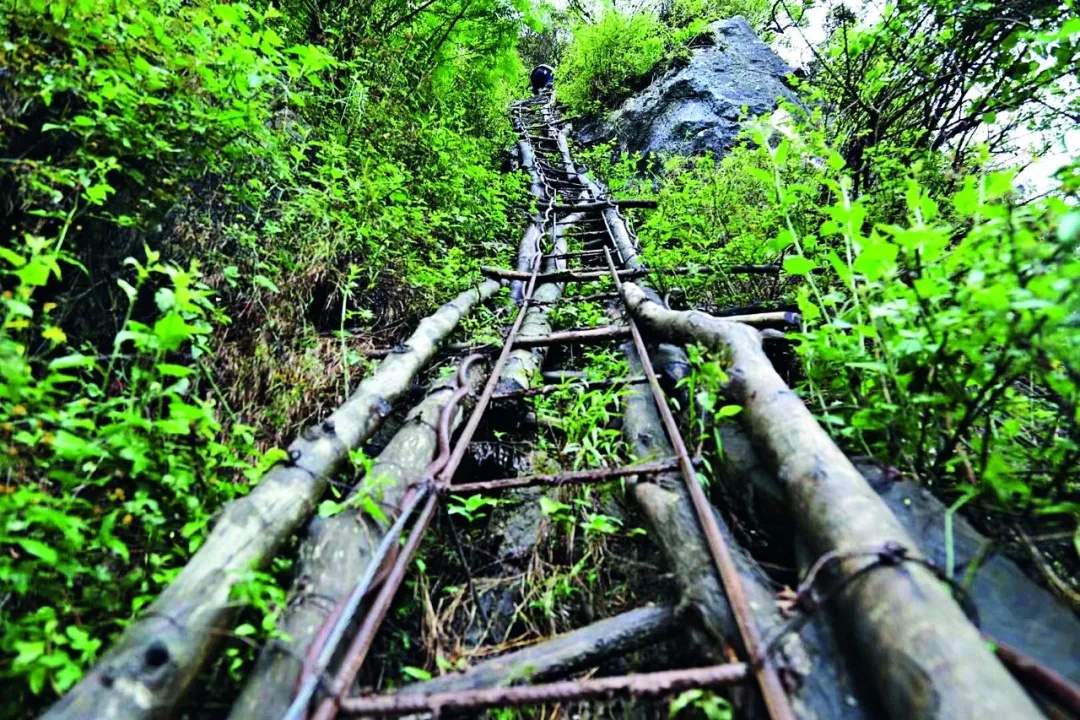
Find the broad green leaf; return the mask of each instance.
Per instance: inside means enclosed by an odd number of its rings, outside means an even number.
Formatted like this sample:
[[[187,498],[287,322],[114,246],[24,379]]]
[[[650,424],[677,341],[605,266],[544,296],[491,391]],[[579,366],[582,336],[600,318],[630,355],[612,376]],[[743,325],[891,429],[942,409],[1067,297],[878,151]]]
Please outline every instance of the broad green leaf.
[[[801,276],[809,275],[817,266],[812,260],[800,255],[790,255],[784,258],[783,267],[784,272],[792,275]]]
[[[16,538],[15,542],[21,546],[25,551],[37,557],[48,565],[55,565],[59,559],[59,555],[57,551],[46,543],[30,538]]]

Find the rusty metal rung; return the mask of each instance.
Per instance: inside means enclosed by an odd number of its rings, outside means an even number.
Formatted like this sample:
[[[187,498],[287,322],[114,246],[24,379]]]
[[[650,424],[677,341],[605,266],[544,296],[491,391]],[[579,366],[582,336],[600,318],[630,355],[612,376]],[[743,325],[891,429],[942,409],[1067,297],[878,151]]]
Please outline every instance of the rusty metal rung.
[[[604,380],[577,382],[570,380],[559,383],[553,383],[535,387],[497,393],[493,396],[493,400],[503,400],[547,395],[568,388],[573,389],[590,390],[616,386],[637,384],[648,381],[644,376],[631,376]]]
[[[637,465],[576,471],[554,474],[542,474],[450,485],[443,488],[443,492],[454,495],[467,495],[537,486],[557,486],[571,484],[581,484],[610,481],[615,479],[643,475],[651,475],[680,469],[677,457],[662,461]]]

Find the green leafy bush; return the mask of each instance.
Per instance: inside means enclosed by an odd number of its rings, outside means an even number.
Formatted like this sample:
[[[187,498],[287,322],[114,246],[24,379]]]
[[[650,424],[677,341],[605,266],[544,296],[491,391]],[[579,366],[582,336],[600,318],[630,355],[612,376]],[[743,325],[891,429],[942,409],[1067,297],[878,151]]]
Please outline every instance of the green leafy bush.
[[[901,166],[883,145],[875,150],[879,168],[888,168],[887,179],[857,195],[843,157],[829,146],[819,123],[780,135],[768,121],[750,128],[753,141],[721,159],[671,159],[655,177],[660,205],[639,225],[644,254],[654,267],[694,264],[708,270],[667,280],[685,292],[687,305],[729,306],[751,301],[797,301],[805,324],[797,350],[804,379],[798,390],[847,451],[888,461],[950,495],[978,496],[983,508],[1058,517],[1080,524],[1075,466],[1080,457],[1080,334],[1075,330],[1080,318],[1080,214],[1057,196],[1024,202],[1015,190],[1012,172],[983,170],[944,183],[941,164]],[[748,280],[722,272],[732,263],[780,263],[785,273],[776,281]],[[619,190],[639,182],[616,168]]]
[[[654,14],[643,11],[627,16],[607,4],[600,20],[595,24],[583,24],[575,28],[572,41],[565,51],[559,70],[558,98],[575,113],[594,113],[615,102],[627,93],[631,81],[646,74],[663,59],[665,51],[665,29]]]
[[[923,477],[956,486],[1007,507],[1080,517],[1080,506],[1065,500],[1076,492],[1074,467],[1080,455],[1077,408],[1080,401],[1080,337],[1075,326],[1079,316],[1080,240],[1062,231],[1076,216],[1060,200],[1014,205],[1010,172],[970,176],[943,206],[926,193],[913,176],[908,181],[906,221],[898,223],[867,223],[867,206],[849,194],[846,180],[830,183],[835,199],[815,239],[802,237],[803,254],[787,258],[788,271],[808,278],[798,297],[809,327],[800,350],[808,376],[807,387],[836,432],[875,455],[886,457]]]
[[[235,423],[224,433],[220,414],[229,410],[212,394],[201,393],[213,325],[227,320],[212,303],[210,289],[199,281],[194,267],[186,271],[162,264],[151,251],[148,265],[134,263],[135,283],[121,285],[133,303],[140,294],[150,293],[159,313],[151,325],[128,318],[108,354],[69,345],[62,330],[49,324],[52,309],[46,303],[35,317],[31,293],[46,283],[56,265],[42,246],[32,256],[4,250],[2,256],[22,282],[1,300],[5,330],[0,336],[0,433],[6,448],[0,497],[0,545],[0,581],[11,595],[0,611],[0,649],[7,660],[2,672],[7,679],[22,679],[31,693],[62,692],[75,683],[111,633],[166,585],[200,543],[214,509],[243,490],[232,478],[244,471],[256,479],[245,459],[253,452],[251,428]],[[30,319],[45,325],[40,337],[52,350],[47,359],[29,352]],[[17,681],[4,690],[8,701],[23,694]]]
[[[497,173],[494,159],[511,132],[504,115],[511,88],[523,75],[513,47],[522,8],[501,2],[452,2],[428,9],[390,0],[359,13],[349,2],[257,7],[204,0],[101,3],[91,0],[0,0],[0,211],[8,237],[0,245],[0,433],[7,451],[0,462],[0,578],[8,597],[0,606],[0,686],[7,705],[34,712],[73,684],[127,620],[152,601],[199,546],[211,517],[281,455],[272,451],[257,463],[258,448],[295,433],[299,420],[333,401],[342,375],[363,367],[356,343],[411,330],[411,319],[475,278],[480,255],[501,252],[521,180]],[[252,609],[235,634],[268,636],[284,597],[271,574],[254,573],[234,599]],[[235,677],[252,650],[232,646],[223,669]]]
[[[1076,210],[1055,197],[1020,203],[1010,171],[969,174],[954,193],[936,198],[922,181],[937,174],[915,165],[876,196],[855,196],[840,154],[829,150],[823,155],[830,171],[816,177],[829,196],[819,215],[802,211],[803,196],[819,192],[805,183],[785,180],[783,170],[788,156],[805,156],[809,148],[796,137],[763,145],[773,162],[771,204],[785,221],[772,243],[787,274],[803,278],[795,293],[806,325],[798,351],[807,377],[802,390],[831,429],[850,449],[885,459],[947,491],[973,495],[998,508],[1080,519],[1074,466],[1080,458],[1080,335],[1075,331],[1080,312],[1080,239]],[[897,221],[893,201],[901,186],[905,215]],[[747,168],[765,182],[771,173]]]

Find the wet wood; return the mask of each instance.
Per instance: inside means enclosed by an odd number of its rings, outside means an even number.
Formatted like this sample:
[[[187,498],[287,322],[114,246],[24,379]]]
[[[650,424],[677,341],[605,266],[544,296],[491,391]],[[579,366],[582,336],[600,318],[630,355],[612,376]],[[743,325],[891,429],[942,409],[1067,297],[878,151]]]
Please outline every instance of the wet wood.
[[[942,582],[929,570],[914,562],[894,567],[877,567],[852,581],[831,607],[839,627],[849,634],[889,716],[896,719],[937,718],[983,720],[987,717],[1040,717],[1035,705],[988,649]],[[855,551],[895,544],[918,552],[913,540],[793,392],[781,380],[762,351],[760,334],[751,328],[696,312],[673,312],[647,300],[642,290],[629,282],[623,286],[624,299],[634,315],[656,338],[698,342],[724,350],[731,357],[729,393],[746,408],[740,417],[776,472],[799,530],[814,558],[831,551]],[[863,554],[841,561],[841,574],[847,576],[862,570],[870,560]]]
[[[556,227],[554,244],[549,248],[550,256],[545,255],[544,265],[538,275],[537,284],[518,335],[518,340],[528,344],[529,339],[548,335],[553,331],[547,317],[551,307],[561,299],[565,287],[563,283],[549,279],[541,281],[541,277],[555,277],[566,268],[566,260],[562,257],[567,251],[567,243],[563,228]],[[509,356],[496,390],[499,394],[528,388],[540,371],[546,352],[544,345],[530,346],[526,344],[518,346]],[[582,216],[567,217],[567,220],[578,220]],[[541,237],[541,243],[546,235]]]
[[[640,480],[633,487],[633,495],[649,522],[651,536],[663,552],[678,586],[678,615],[697,652],[714,663],[726,656],[725,646],[731,646],[742,652],[740,633],[718,577],[681,475],[674,472]],[[872,716],[854,696],[854,685],[828,632],[814,625],[782,641],[774,657],[794,680],[795,689],[788,697],[799,720],[866,720]],[[672,452],[649,388],[641,384],[632,388],[625,399],[624,436],[633,456],[643,458]],[[785,623],[765,575],[749,555],[740,549],[723,519],[714,510],[719,528],[731,550],[747,597],[763,635],[769,640]],[[745,717],[763,717],[757,694],[743,689],[736,699]],[[632,370],[642,367],[631,342],[623,346]]]
[[[407,487],[418,480],[437,452],[436,428],[441,410],[454,391],[448,378],[410,412],[402,426],[374,462],[370,472],[346,499],[346,509],[331,517],[313,519],[300,549],[296,581],[292,589],[289,605],[278,626],[289,639],[271,642],[262,652],[230,714],[230,718],[282,717],[293,699],[304,658],[312,658],[319,650],[319,634],[330,618],[336,618],[340,605],[366,570],[380,541],[393,522]],[[375,515],[361,503],[365,497],[379,510]],[[460,409],[451,419],[451,431],[462,420]],[[473,370],[473,377],[478,380],[480,372]]]
[[[516,270],[524,275],[524,278],[514,278],[511,283],[511,299],[519,305],[522,299],[526,282],[531,275],[530,271],[541,249],[541,244],[544,233],[539,225],[531,223],[524,233],[520,242],[517,257]]]
[[[228,598],[232,589],[252,569],[263,566],[312,513],[334,469],[355,449],[370,437],[408,389],[420,369],[434,356],[440,344],[479,301],[491,297],[501,285],[491,280],[463,293],[423,321],[405,344],[405,351],[388,356],[371,376],[362,381],[349,400],[322,422],[304,432],[288,449],[290,460],[271,469],[248,495],[225,506],[208,538],[174,581],[140,617],[119,636],[112,648],[82,680],[47,712],[46,718],[156,718],[169,713],[213,653],[219,639],[229,634],[239,606]]]
[[[520,140],[517,145],[517,151],[520,163],[527,173],[529,177],[530,181],[529,189],[531,194],[538,198],[542,198],[544,194],[544,188],[539,174],[536,167],[536,162],[535,155],[531,146],[526,140]]]

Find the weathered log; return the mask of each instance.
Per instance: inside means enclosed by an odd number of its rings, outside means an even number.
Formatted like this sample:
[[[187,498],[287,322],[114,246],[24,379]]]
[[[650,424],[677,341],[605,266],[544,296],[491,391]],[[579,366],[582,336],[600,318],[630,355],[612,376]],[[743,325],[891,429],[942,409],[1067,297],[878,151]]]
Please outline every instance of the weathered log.
[[[567,177],[580,183],[583,179],[571,157],[569,150],[568,139],[569,129],[564,127],[559,130],[556,136],[556,144],[563,162],[563,167]]]
[[[786,525],[791,522],[786,497],[775,475],[767,468],[754,448],[749,437],[740,426],[723,424],[719,428],[722,449],[721,456],[721,479],[728,491],[740,501],[740,506],[752,515],[775,517],[781,523]]]
[[[743,649],[738,626],[728,603],[682,479],[678,472],[638,481],[632,490],[650,525],[652,536],[664,553],[679,588],[678,615],[689,620],[687,630],[699,653],[713,660],[723,656],[724,644]],[[831,635],[813,623],[800,635],[786,637],[776,650],[777,663],[798,679],[795,690],[788,695],[799,720],[863,720],[870,716],[855,698],[854,685],[833,644]],[[634,457],[670,456],[672,450],[647,385],[637,385],[626,395],[624,416],[624,436]],[[749,555],[739,549],[724,520],[713,510],[720,530],[731,550],[746,596],[765,639],[773,637],[784,624],[766,576]],[[748,716],[757,717],[764,709],[757,708],[752,697],[744,693],[740,703]],[[632,344],[623,346],[632,370],[640,368],[640,360]]]
[[[634,484],[632,490],[634,498],[644,513],[651,529],[651,535],[664,554],[678,587],[679,613],[693,620],[688,629],[697,648],[713,662],[723,659],[723,644],[733,644],[739,635],[737,625],[726,600],[702,533],[678,471],[671,471]],[[665,433],[649,385],[631,386],[624,399],[623,436],[632,458],[638,461],[653,461],[670,458],[674,453]],[[632,343],[623,346],[631,375],[643,373],[642,361]]]
[[[1057,698],[1038,692],[1048,686],[1047,677],[1058,672],[1055,688],[1066,688],[1073,707],[1080,707],[1080,690],[1075,689],[1080,681],[1080,623],[1069,607],[1058,601],[1007,558],[989,550],[994,544],[958,515],[952,518],[952,555],[955,579],[964,578],[969,612],[975,610],[984,638],[992,636],[995,652],[1009,670],[1032,693],[1051,717],[1072,717],[1069,712],[1054,713]],[[721,468],[725,487],[758,528],[764,527],[766,532],[790,534],[792,519],[778,480],[764,465],[744,432],[738,426],[726,425],[720,428],[723,445]],[[945,529],[947,509],[929,490],[909,480],[899,478],[875,462],[856,459],[852,462],[915,540],[927,559],[938,568],[947,568],[949,552]],[[799,567],[804,573],[815,558],[797,541]]]
[[[966,598],[978,616],[980,630],[1060,674],[1072,682],[1080,685],[1080,621],[1070,609],[1037,583],[1010,559],[992,550],[993,541],[979,533],[962,516],[952,516],[951,553],[954,580],[964,580]],[[947,509],[928,489],[885,469],[876,462],[855,458],[853,464],[913,538],[929,562],[944,570],[949,566],[950,546],[945,530]],[[760,526],[789,528],[793,518],[777,477],[767,470],[747,437],[738,426],[724,426],[720,429],[723,445],[724,485]],[[799,544],[801,569],[805,570],[816,559]]]
[[[518,335],[519,340],[549,335],[553,331],[547,318],[551,306],[562,297],[564,286],[561,282],[542,282],[538,279],[532,298],[539,303],[529,305]],[[515,350],[510,354],[497,387],[497,392],[501,393],[528,388],[533,378],[540,370],[545,354],[543,346],[529,349],[524,348]],[[555,241],[550,253],[557,256],[565,254],[567,247],[563,229],[556,227],[555,232]],[[566,261],[559,257],[545,260],[545,266],[541,269],[550,275],[560,273],[566,266]],[[581,216],[571,216],[567,219],[579,219]]]
[[[544,188],[539,174],[536,167],[535,156],[530,143],[523,139],[517,143],[517,151],[521,165],[526,171],[529,177],[530,181],[529,189],[531,194],[538,198],[544,197]]]
[[[928,491],[911,480],[891,477],[878,466],[860,462],[856,466],[900,522],[916,540],[928,559],[938,567],[946,569],[950,556],[955,579],[969,578],[966,594],[978,612],[981,630],[1030,657],[1052,668],[1080,686],[1080,621],[1069,607],[1033,580],[1009,558],[997,552],[987,552],[994,543],[957,514],[951,520],[951,554],[945,530],[947,508]]]
[[[441,343],[476,303],[493,295],[500,285],[488,280],[476,288],[468,290],[424,320],[406,342],[407,351],[387,357],[370,377],[362,381],[350,398],[324,421],[305,432],[288,447],[290,463],[274,466],[248,495],[226,506],[206,541],[169,587],[165,589],[138,621],[131,624],[97,665],[45,714],[47,718],[152,718],[168,714],[210,656],[217,640],[228,633],[237,608],[229,599],[231,589],[249,570],[263,565],[310,514],[325,489],[328,476],[349,453],[370,437]]]
[[[429,681],[407,685],[398,692],[405,694],[428,694],[440,692],[452,692],[502,686],[523,682],[537,682],[560,678],[649,646],[668,638],[676,632],[675,617],[671,606],[650,606],[629,611],[520,650],[478,664],[462,673],[451,673]]]
[[[768,451],[801,533],[815,557],[829,552],[854,553],[839,561],[840,575],[853,578],[831,608],[838,624],[848,631],[889,715],[895,719],[930,718],[1040,717],[1036,706],[988,649],[946,588],[929,569],[914,562],[865,570],[875,560],[864,551],[899,546],[918,553],[913,540],[844,455],[775,372],[762,350],[759,334],[747,326],[720,320],[699,312],[673,312],[647,300],[641,289],[629,283],[623,285],[623,297],[634,316],[658,338],[698,342],[725,349],[731,356],[729,391],[746,408],[742,415],[755,441]]]
[[[455,391],[449,379],[440,384],[410,412],[402,426],[379,455],[361,485],[350,493],[343,512],[328,518],[316,518],[310,523],[307,537],[300,548],[297,578],[288,608],[278,625],[289,639],[270,643],[263,650],[230,714],[231,718],[282,717],[293,699],[304,658],[318,652],[319,632],[336,613],[356,582],[365,572],[382,537],[392,524],[408,486],[418,480],[437,452],[436,429],[442,407]],[[366,496],[384,512],[382,519],[363,511],[358,501]],[[461,412],[456,412],[449,421],[451,430],[460,422]]]
[[[617,209],[609,206],[602,214],[605,226],[609,231],[615,247],[615,255],[620,261],[621,267],[633,270],[644,270],[644,265],[641,261],[638,254],[638,246]],[[582,179],[586,182],[593,198],[602,198],[605,193],[605,189],[587,175],[581,175]]]
[[[517,271],[528,273],[532,268],[536,257],[541,251],[544,230],[539,224],[534,222],[526,230],[519,245],[516,266]],[[540,203],[547,201],[547,192],[536,164],[536,158],[531,144],[525,137],[516,144],[521,165],[530,177],[529,192]],[[525,279],[514,279],[511,284],[511,298],[514,303],[520,303],[523,296]]]
[[[759,325],[776,324],[798,325],[800,321],[800,317],[798,313],[788,312],[764,312],[751,314],[729,316],[724,318],[730,322],[738,322],[753,326]]]
[[[524,274],[525,278],[514,278],[511,283],[511,299],[516,304],[520,304],[523,297],[525,284],[530,274],[530,270],[533,266],[536,256],[540,253],[543,231],[539,225],[533,223],[528,226],[520,241],[516,265],[516,270]]]

